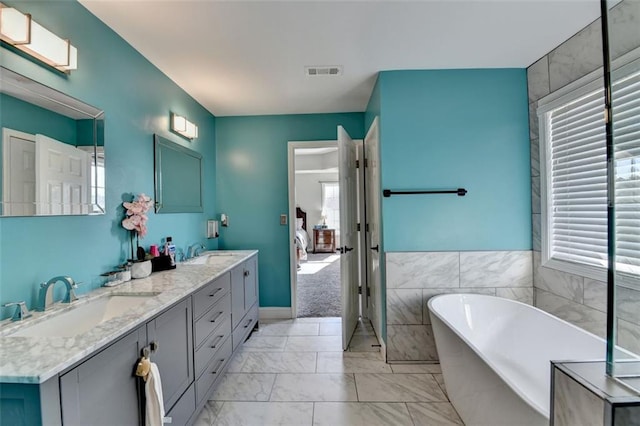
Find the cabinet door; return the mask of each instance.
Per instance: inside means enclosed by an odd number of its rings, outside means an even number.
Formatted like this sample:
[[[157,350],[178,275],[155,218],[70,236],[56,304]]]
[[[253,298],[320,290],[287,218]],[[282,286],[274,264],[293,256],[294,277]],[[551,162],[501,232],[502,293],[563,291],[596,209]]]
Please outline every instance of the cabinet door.
[[[244,264],[244,271],[245,269],[244,278],[244,306],[245,312],[249,310],[257,300],[258,295],[257,288],[257,259],[255,256],[247,260]]]
[[[235,268],[231,272],[231,299],[232,311],[231,309],[232,317],[232,328],[235,328],[239,324],[245,313],[244,288],[244,269],[243,264]]]
[[[60,377],[60,383],[62,415],[64,425],[139,425],[141,421],[141,415],[139,393],[139,380],[134,374],[138,358],[142,348],[146,342],[145,327],[140,327],[70,371]]]
[[[163,313],[147,324],[147,333],[149,343],[157,342],[157,350],[151,353],[150,359],[157,364],[160,373],[165,410],[169,411],[183,393],[194,380],[193,358],[192,317],[192,307],[190,298],[187,298]]]

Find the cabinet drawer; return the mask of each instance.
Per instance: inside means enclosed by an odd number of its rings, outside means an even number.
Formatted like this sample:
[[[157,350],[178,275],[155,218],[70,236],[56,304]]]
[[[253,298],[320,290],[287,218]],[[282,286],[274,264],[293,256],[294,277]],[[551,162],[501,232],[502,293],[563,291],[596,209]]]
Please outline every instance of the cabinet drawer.
[[[169,424],[178,426],[185,425],[194,413],[196,407],[195,398],[195,384],[192,384],[185,392],[171,410],[167,414],[165,417],[165,424]]]
[[[213,384],[222,374],[226,365],[230,359],[232,354],[232,346],[231,339],[229,337],[223,344],[220,350],[206,367],[204,373],[196,380],[196,400],[198,403],[207,397],[210,389]]]
[[[213,331],[230,317],[230,294],[228,292],[216,303],[199,319],[195,322],[194,329],[194,347],[198,348],[203,342]]]
[[[204,313],[226,294],[230,292],[230,274],[226,272],[226,274],[214,280],[203,288],[194,293],[192,298],[193,300],[193,314],[194,318],[198,318]]]
[[[220,351],[225,341],[231,334],[231,322],[229,316],[227,315],[225,320],[205,339],[203,344],[196,351],[194,356],[195,360],[195,371],[196,377],[198,377],[211,360],[215,357],[217,352]]]
[[[247,313],[240,322],[240,324],[234,329],[232,337],[233,337],[233,350],[235,351],[238,346],[245,340],[247,336],[255,326],[258,320],[258,304],[256,303]]]

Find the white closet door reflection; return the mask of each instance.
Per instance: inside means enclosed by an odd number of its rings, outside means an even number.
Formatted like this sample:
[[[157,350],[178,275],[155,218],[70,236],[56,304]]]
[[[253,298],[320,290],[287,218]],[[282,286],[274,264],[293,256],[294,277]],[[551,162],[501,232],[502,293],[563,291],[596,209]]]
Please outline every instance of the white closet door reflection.
[[[43,135],[36,134],[36,206],[37,214],[60,215],[65,214],[89,214],[91,179],[90,169],[91,165],[91,156],[82,150]]]

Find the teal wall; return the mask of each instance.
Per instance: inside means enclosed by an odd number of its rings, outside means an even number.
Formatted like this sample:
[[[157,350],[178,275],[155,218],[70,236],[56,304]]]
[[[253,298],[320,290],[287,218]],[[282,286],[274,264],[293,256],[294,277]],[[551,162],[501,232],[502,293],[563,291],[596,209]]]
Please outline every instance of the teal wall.
[[[216,172],[216,205],[219,212],[229,215],[229,227],[220,229],[220,247],[226,249],[259,249],[260,307],[291,307],[289,256],[289,228],[279,224],[279,214],[288,214],[288,180],[287,147],[289,141],[335,140],[337,136],[337,126],[342,125],[355,140],[364,137],[363,113],[289,115],[269,116],[224,117],[216,119],[217,165]]]
[[[152,195],[154,191],[153,170],[153,133],[158,134],[201,153],[204,159],[205,173],[204,213],[149,215],[149,235],[142,241],[145,246],[160,242],[164,236],[171,235],[180,249],[197,241],[205,242],[212,248],[217,248],[217,240],[205,240],[206,219],[214,217],[216,161],[215,142],[215,118],[110,29],[74,0],[33,2],[5,2],[33,15],[34,19],[60,36],[70,38],[79,51],[78,69],[69,75],[59,73],[8,48],[0,48],[0,65],[80,99],[105,111],[105,149],[107,173],[106,214],[99,216],[0,218],[0,303],[25,299],[29,307],[34,308],[37,284],[56,275],[67,274],[84,283],[79,292],[85,292],[100,285],[102,281],[99,275],[125,260],[129,251],[127,234],[120,224],[123,217],[122,200],[131,200],[131,195],[143,192]],[[169,111],[184,115],[199,126],[199,139],[189,142],[169,132]],[[2,317],[8,316],[8,309],[3,309]]]
[[[408,195],[383,198],[384,251],[504,250],[531,250],[531,193],[529,166],[530,161],[526,70],[522,69],[467,69],[460,70],[393,71],[380,73],[378,83],[380,87],[382,189],[445,189],[463,187],[470,192],[464,197],[449,195]]]

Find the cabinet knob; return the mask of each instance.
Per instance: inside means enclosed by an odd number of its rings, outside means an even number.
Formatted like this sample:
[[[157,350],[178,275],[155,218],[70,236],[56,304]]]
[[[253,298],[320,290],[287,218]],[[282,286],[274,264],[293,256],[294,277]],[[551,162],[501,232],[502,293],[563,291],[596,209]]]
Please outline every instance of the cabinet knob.
[[[250,275],[250,271],[248,270],[244,270],[244,276],[246,277]]]

